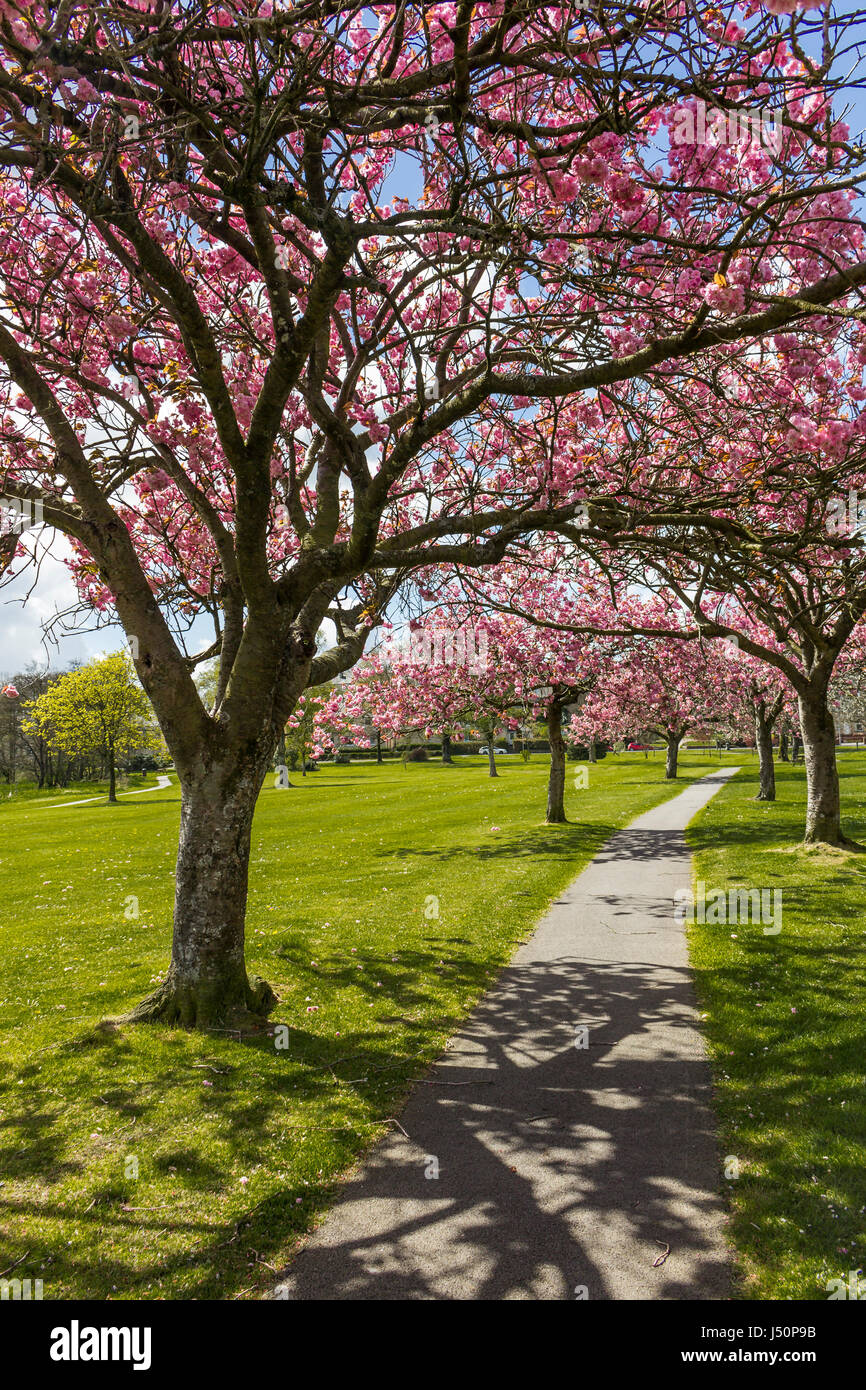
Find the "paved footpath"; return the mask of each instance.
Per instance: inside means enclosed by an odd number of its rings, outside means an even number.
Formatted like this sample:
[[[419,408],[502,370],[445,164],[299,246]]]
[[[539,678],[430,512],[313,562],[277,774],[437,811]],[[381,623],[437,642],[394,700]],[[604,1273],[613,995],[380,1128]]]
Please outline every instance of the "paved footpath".
[[[158,774],[156,787],[147,787],[132,791],[118,789],[117,796],[128,796],[147,793],[157,790],[164,790],[171,785],[171,779],[164,775]],[[88,804],[98,801],[106,802],[106,797],[104,793],[99,796],[73,801],[68,801],[60,803],[49,803],[47,809],[63,809],[67,807]],[[46,808],[43,803],[42,808]]]
[[[700,1033],[684,932],[673,916],[674,892],[691,886],[691,865],[682,830],[737,768],[722,768],[633,822],[613,838],[554,904],[410,1099],[391,1133],[371,1151],[345,1188],[341,1200],[301,1251],[269,1298],[355,1300],[503,1299],[704,1300],[728,1296],[728,1266],[708,1063]],[[588,1048],[578,1047],[580,1027],[588,1028]]]

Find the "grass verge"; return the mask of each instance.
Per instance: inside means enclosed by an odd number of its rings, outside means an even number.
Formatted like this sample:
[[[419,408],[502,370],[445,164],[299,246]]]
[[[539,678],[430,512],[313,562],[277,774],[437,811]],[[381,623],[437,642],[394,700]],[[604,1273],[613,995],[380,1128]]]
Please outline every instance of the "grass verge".
[[[723,1150],[736,1177],[725,1181],[738,1264],[740,1297],[752,1299],[827,1299],[830,1281],[866,1268],[866,961],[866,867],[860,855],[801,846],[805,811],[804,769],[778,765],[776,803],[756,803],[757,771],[749,766],[715,797],[688,830],[696,858],[696,878],[712,888],[761,888],[782,890],[782,931],[766,936],[760,923],[693,924],[690,942],[713,1068]],[[846,830],[857,840],[866,837],[866,756],[842,752],[840,774]]]

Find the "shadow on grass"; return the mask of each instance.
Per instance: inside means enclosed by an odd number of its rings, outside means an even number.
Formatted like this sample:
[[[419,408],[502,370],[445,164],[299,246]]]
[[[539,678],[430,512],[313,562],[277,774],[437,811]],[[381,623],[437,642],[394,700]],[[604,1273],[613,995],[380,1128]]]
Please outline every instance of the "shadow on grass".
[[[333,1191],[333,1180],[290,1182],[247,1211],[238,1203],[233,1170],[280,1162],[273,1134],[287,1114],[298,1131],[320,1131],[318,1164],[328,1173],[344,1171],[360,1156],[382,1122],[397,1112],[407,1091],[440,1051],[444,1034],[459,1026],[460,1013],[435,1014],[441,973],[475,995],[490,981],[497,967],[465,959],[439,966],[442,945],[467,939],[430,934],[430,950],[401,951],[399,966],[383,954],[360,952],[351,965],[312,971],[304,957],[285,951],[299,980],[354,989],[381,1007],[384,998],[401,1034],[358,1028],[333,1038],[288,1023],[288,1049],[277,1051],[272,1035],[222,1041],[216,1064],[205,1068],[188,1054],[189,1035],[148,1024],[147,1043],[158,1042],[155,1061],[151,1051],[143,1075],[129,1082],[130,1064],[137,1065],[131,1025],[110,1032],[97,1027],[57,1046],[56,1054],[66,1092],[100,1102],[105,1112],[105,1138],[120,1138],[116,1182],[106,1182],[104,1171],[80,1198],[52,1199],[51,1190],[71,1178],[86,1182],[91,1161],[70,1133],[64,1108],[31,1099],[19,1081],[32,1082],[38,1073],[30,1062],[8,1072],[1,1083],[0,1167],[7,1181],[38,1181],[45,1194],[39,1201],[0,1191],[0,1212],[55,1223],[49,1247],[32,1230],[22,1242],[4,1241],[6,1263],[29,1251],[22,1278],[32,1264],[37,1276],[72,1286],[83,1297],[103,1297],[106,1281],[126,1297],[159,1297],[158,1282],[195,1268],[194,1286],[182,1297],[230,1298],[269,1272],[257,1263],[301,1237]],[[161,1105],[175,1087],[184,1088],[183,1111],[194,1134],[197,1120],[215,1121],[226,1162],[222,1168],[188,1137],[147,1158],[171,1132],[162,1132]],[[163,1179],[174,1167],[172,1203],[151,1212],[136,1194],[136,1182],[123,1179],[122,1156],[130,1146]],[[119,1243],[134,1250],[139,1229],[193,1237],[192,1248],[132,1261],[116,1257]],[[202,1193],[212,1193],[218,1214],[184,1216],[183,1205]],[[100,1258],[92,1260],[90,1239],[66,1245],[66,1228],[72,1236],[82,1227],[99,1230]],[[408,1010],[426,1011],[428,1018],[407,1018]]]
[[[746,768],[732,779],[732,785],[757,819],[735,819],[722,823],[716,817],[703,817],[688,827],[689,848],[696,852],[708,850],[760,850],[764,848],[794,849],[801,844],[805,825],[806,795],[805,768],[777,762],[776,767],[777,800],[773,802],[759,802],[754,800],[760,781],[757,767]],[[863,800],[845,793],[845,781],[859,779],[862,783],[863,773],[845,766],[844,761],[839,764],[843,829],[855,840],[862,840],[866,834],[866,819]],[[802,826],[798,825],[796,835],[791,834],[791,814],[792,792],[802,806]]]
[[[862,1060],[866,1052],[866,1023],[857,1004],[859,974],[865,963],[862,941],[807,944],[801,936],[792,944],[755,942],[741,963],[698,973],[698,990],[713,1012],[707,1029],[721,1086],[716,1094],[723,1139],[738,1155],[741,1170],[736,1184],[733,1229],[740,1250],[766,1269],[784,1271],[800,1267],[844,1275],[850,1267],[866,1267],[866,1247],[862,1242],[862,1214],[866,1205],[866,1171],[859,1160],[866,1121]],[[794,1289],[794,1297],[815,1299],[828,1296],[825,1284]],[[785,989],[777,987],[780,974],[786,979]]]
[[[617,831],[617,826],[593,822],[590,826],[568,822],[560,825],[543,825],[532,831],[523,831],[517,835],[494,831],[498,838],[489,845],[466,845],[443,848],[425,848],[418,845],[390,846],[374,852],[377,858],[417,859],[421,860],[434,859],[445,862],[457,859],[476,859],[480,860],[528,857],[564,858],[575,859],[589,852],[593,852]]]
[[[407,1207],[391,1233],[409,1254],[399,1273],[371,1268],[367,1241],[301,1254],[302,1297],[441,1298],[441,1277],[455,1254],[436,1234],[441,1217],[458,1209],[464,1234],[461,1256],[483,1270],[479,1298],[502,1299],[531,1287],[534,1278],[553,1266],[568,1297],[576,1284],[587,1284],[591,1297],[612,1297],[598,1252],[578,1235],[580,1214],[631,1225],[646,1244],[648,1269],[664,1241],[692,1260],[693,1276],[679,1279],[673,1265],[663,1273],[665,1297],[690,1300],[725,1296],[726,1277],[696,1212],[719,1201],[706,1176],[719,1173],[708,1115],[709,1069],[690,1056],[645,1062],[639,1049],[617,1045],[664,1022],[688,1027],[690,986],[687,972],[639,965],[588,965],[565,961],[503,969],[496,988],[472,1015],[463,1037],[401,1110],[402,1097],[441,1051],[442,1026],[453,1027],[458,1019],[406,1020],[404,1008],[427,999],[434,953],[414,952],[400,974],[381,958],[369,957],[400,1021],[411,1025],[406,1050],[394,1052],[386,1035],[358,1030],[337,1040],[290,1027],[290,1049],[280,1057],[264,1039],[220,1051],[226,1067],[198,1103],[220,1119],[220,1137],[234,1159],[252,1166],[273,1149],[273,1119],[305,1099],[334,1100],[322,1130],[319,1169],[344,1171],[364,1150],[377,1124],[396,1114],[407,1133],[397,1164],[368,1166],[347,1190],[347,1198]],[[138,1210],[134,1183],[101,1181],[76,1203],[0,1198],[0,1209],[60,1221],[55,1234],[90,1226],[100,1231],[98,1260],[89,1243],[56,1241],[43,1255],[36,1234],[26,1239],[50,1290],[51,1277],[85,1291],[112,1283],[124,1297],[158,1296],[160,1280],[195,1271],[183,1297],[222,1298],[265,1291],[277,1257],[306,1232],[336,1189],[333,1181],[290,1182],[269,1191],[257,1205],[211,1221],[182,1209],[199,1188],[226,1195],[227,1178],[188,1141],[159,1156],[159,1165],[186,1170],[172,1209]],[[108,1113],[129,1115],[129,1091],[105,1089],[122,1033],[86,1053],[97,1069],[87,1083],[106,1098]],[[188,1078],[188,1063],[167,1057],[138,1096],[138,1128],[146,1131],[161,1091]],[[116,1255],[120,1233],[134,1247],[137,1230],[189,1238],[183,1251],[139,1248],[137,1265]],[[542,1210],[524,1164],[528,1160],[553,1174],[562,1200]],[[574,1051],[574,1018],[596,1019],[590,1050]],[[257,1094],[240,1096],[232,1088],[242,1073],[248,1089],[257,1050],[260,1076]],[[466,981],[481,987],[489,974],[478,965],[456,963]],[[365,1102],[361,1120],[340,1106],[341,1090]],[[424,1181],[424,1155],[439,1158],[441,1181]],[[629,1107],[610,1106],[602,1097],[613,1090],[630,1096]],[[50,1182],[50,1175],[27,1154],[27,1170]],[[520,1174],[508,1146],[517,1135],[522,1156]],[[671,1190],[690,1194],[681,1211],[668,1198]],[[574,1181],[574,1153],[580,1154],[580,1183]],[[42,1114],[38,1126],[50,1125],[55,1115]],[[17,1172],[14,1153],[6,1171]]]
[[[495,999],[484,1000],[479,1011],[493,1032],[490,1057],[499,1077],[494,1097],[482,1068],[446,1060],[440,1078],[473,1083],[456,1091],[445,1085],[436,1106],[425,1105],[422,1086],[404,1116],[401,1099],[432,1062],[459,1016],[406,1017],[410,1010],[435,1011],[442,970],[475,996],[493,981],[496,967],[468,959],[439,964],[442,944],[466,939],[430,933],[430,950],[400,951],[399,962],[362,949],[351,964],[335,961],[314,972],[290,943],[277,953],[291,961],[295,978],[358,990],[379,1004],[383,998],[406,1032],[397,1049],[387,1033],[359,1028],[334,1039],[289,1024],[289,1048],[279,1054],[268,1036],[223,1043],[207,1089],[188,1091],[189,1118],[217,1115],[230,1160],[220,1169],[186,1136],[166,1135],[172,1146],[153,1160],[160,1175],[177,1166],[177,1210],[137,1211],[134,1184],[102,1182],[78,1203],[9,1199],[0,1188],[0,1208],[66,1223],[106,1231],[98,1259],[89,1247],[56,1239],[45,1253],[47,1289],[53,1276],[83,1291],[113,1283],[125,1297],[159,1296],[159,1280],[195,1270],[184,1298],[229,1298],[262,1289],[272,1260],[306,1232],[336,1189],[331,1180],[288,1181],[247,1209],[229,1189],[231,1164],[275,1163],[274,1128],[292,1111],[299,1129],[322,1130],[321,1169],[343,1171],[364,1151],[376,1125],[398,1114],[411,1137],[397,1181],[416,1212],[396,1234],[411,1242],[418,1233],[435,1243],[441,1198],[460,1202],[468,1253],[485,1270],[483,1298],[509,1297],[552,1261],[566,1288],[585,1282],[594,1296],[610,1296],[596,1253],[575,1240],[571,1216],[581,1209],[614,1223],[624,1217],[638,1227],[653,1258],[660,1238],[690,1252],[704,1273],[687,1285],[670,1276],[668,1298],[723,1297],[710,1251],[701,1250],[701,1224],[672,1215],[662,1199],[672,1180],[695,1186],[697,1209],[715,1199],[697,1179],[715,1159],[712,1129],[704,1118],[709,1074],[694,1059],[672,1059],[651,1072],[632,1051],[616,1045],[660,1020],[681,1022],[689,988],[686,972],[631,966],[578,967],[568,962],[503,970]],[[153,1027],[150,1036],[159,1040],[157,1063],[139,1085],[117,1076],[116,1067],[130,1068],[129,1032],[83,1035],[58,1049],[74,1093],[98,1096],[123,1135],[158,1130],[160,1100],[167,1090],[201,1077],[185,1053],[186,1036]],[[23,1065],[0,1083],[6,1113],[0,1128],[17,1137],[0,1150],[0,1163],[9,1177],[35,1177],[47,1186],[86,1170],[55,1106],[32,1102],[17,1081],[32,1081],[33,1068]],[[509,836],[493,845],[441,850],[404,846],[386,856],[494,859],[519,855],[570,858],[597,850],[617,832],[615,855],[657,861],[662,844],[655,833],[570,823]],[[382,1269],[370,1280],[364,1243],[325,1257],[308,1252],[300,1277],[338,1298],[395,1296],[394,1277]],[[507,1143],[491,1149],[485,1132],[491,1125],[503,1139],[518,1133],[523,1150],[566,1176],[561,1208],[540,1213],[531,1183],[510,1164]],[[122,1232],[132,1248],[139,1229],[191,1237],[193,1248],[120,1259],[112,1232]],[[804,1039],[788,1057],[794,1075],[782,1090],[790,1107],[807,1104],[816,1058]],[[467,1193],[423,1181],[423,1153],[437,1153],[445,1173],[471,1164],[478,1183]],[[790,1035],[757,1016],[748,1035],[738,1042],[733,1066],[742,1066],[749,1046],[792,1047]],[[728,828],[732,843],[755,843],[772,822],[690,832],[691,843],[716,847]],[[603,1019],[584,1073],[575,1072],[574,1018]],[[435,1296],[432,1268],[419,1259],[401,1276],[399,1298]],[[183,1216],[183,1202],[206,1190],[222,1201],[213,1218]],[[384,1175],[375,1165],[361,1196],[394,1198],[394,1170]],[[621,1110],[595,1102],[600,1075],[605,1087],[625,1088],[634,1104]],[[38,1237],[28,1235],[8,1259],[32,1249],[34,1261],[42,1258]],[[746,965],[725,986],[740,992],[750,984]],[[573,1188],[574,1151],[581,1157],[581,1189]],[[819,1131],[828,1144],[835,1124],[829,1114]],[[667,1136],[690,1133],[687,1150]],[[308,1122],[303,1102],[320,1107]],[[856,1045],[862,1058],[863,1028],[858,1024]],[[821,893],[804,888],[806,905]],[[738,789],[757,778],[739,774]]]

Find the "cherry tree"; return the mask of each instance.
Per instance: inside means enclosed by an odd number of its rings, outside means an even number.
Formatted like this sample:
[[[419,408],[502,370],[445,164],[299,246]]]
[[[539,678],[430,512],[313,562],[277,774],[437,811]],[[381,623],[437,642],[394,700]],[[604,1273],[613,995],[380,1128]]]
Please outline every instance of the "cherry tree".
[[[806,841],[844,844],[829,685],[841,656],[866,614],[866,505],[866,383],[866,338],[861,315],[827,315],[792,333],[777,334],[748,360],[723,355],[708,378],[672,379],[663,391],[634,390],[630,399],[604,406],[605,425],[582,437],[582,447],[594,451],[593,478],[587,480],[585,525],[563,525],[572,550],[552,547],[546,570],[577,583],[588,553],[609,572],[618,592],[637,585],[665,590],[692,618],[687,631],[677,619],[671,632],[678,639],[725,638],[737,641],[740,650],[774,668],[796,693],[807,775]],[[647,626],[647,634],[664,630],[664,621]]]
[[[718,644],[648,641],[610,668],[570,722],[569,735],[573,741],[584,741],[598,731],[611,740],[623,739],[629,732],[648,730],[660,735],[666,743],[665,779],[676,779],[680,745],[687,732],[700,733],[736,714],[742,698],[742,684],[732,670],[736,658],[720,652]]]
[[[748,362],[761,336],[851,301],[866,278],[855,208],[858,156],[831,104],[846,65],[844,24],[830,15],[776,14],[750,3],[730,19],[689,0],[635,7],[611,0],[598,20],[577,5],[309,3],[291,8],[226,0],[150,5],[4,0],[0,4],[0,223],[4,301],[0,322],[0,467],[2,493],[68,541],[82,602],[121,626],[180,775],[182,810],[172,951],[167,980],[132,1016],[203,1027],[263,1017],[275,1002],[269,986],[246,973],[244,926],[253,807],[278,739],[305,688],[325,683],[357,661],[399,584],[419,566],[491,567],[536,533],[553,534],[578,518],[604,455],[579,444],[595,429],[619,458],[630,434],[610,413],[636,390],[672,390],[674,365],[710,380],[718,354]],[[37,553],[23,538],[3,536],[0,568],[13,575]],[[214,705],[206,709],[192,678],[196,663],[219,658]],[[729,134],[700,132],[705,93],[715,93]],[[334,645],[317,655],[316,635],[330,618]],[[773,139],[755,115],[774,107]]]
[[[732,524],[713,536],[692,528],[680,538],[680,550],[655,560],[662,581],[691,613],[697,635],[725,639],[777,672],[796,695],[807,777],[806,841],[853,846],[843,832],[831,696],[833,674],[844,669],[845,651],[853,641],[858,646],[866,609],[866,552],[862,535],[847,516],[840,526],[836,514],[842,498],[862,488],[866,472],[866,415],[855,406],[822,415],[829,395],[843,394],[834,387],[782,437],[791,480],[783,496],[769,468]],[[866,348],[862,344],[854,363],[842,375],[842,386],[856,403]],[[757,468],[769,452],[766,448],[755,455]],[[730,613],[731,596],[736,600],[737,614]]]
[[[476,621],[473,608],[454,599],[446,606],[441,598],[438,606],[379,654],[361,661],[347,690],[333,697],[318,721],[332,743],[349,733],[361,743],[370,724],[397,736],[410,730],[443,737],[443,762],[450,762],[450,737],[470,727],[481,727],[488,739],[489,776],[497,776],[494,741],[498,728],[516,728],[530,720],[544,719],[552,752],[546,815],[548,823],[564,823],[565,745],[562,734],[563,711],[594,685],[601,653],[593,638],[550,632],[541,626],[492,610]]]
[[[784,673],[774,666],[741,650],[737,639],[727,639],[723,644],[728,658],[736,661],[735,674],[743,683],[742,726],[744,735],[755,743],[759,766],[759,788],[755,798],[759,801],[775,801],[776,792],[773,744],[774,730],[786,720],[793,722],[797,717],[796,693]],[[769,649],[779,649],[772,634],[745,614],[741,614],[738,621],[746,633]]]
[[[403,645],[389,644],[365,657],[354,670],[349,684],[335,691],[317,718],[316,729],[320,747],[337,748],[348,740],[360,747],[370,747],[370,729],[396,740],[413,733],[442,737],[442,764],[453,765],[450,739],[462,729],[467,717],[466,682],[458,684],[444,675],[450,668],[446,656],[454,657],[454,632],[449,632],[450,652],[445,652],[445,631],[440,626],[435,634],[415,628]],[[418,694],[419,682],[423,684],[423,697]]]

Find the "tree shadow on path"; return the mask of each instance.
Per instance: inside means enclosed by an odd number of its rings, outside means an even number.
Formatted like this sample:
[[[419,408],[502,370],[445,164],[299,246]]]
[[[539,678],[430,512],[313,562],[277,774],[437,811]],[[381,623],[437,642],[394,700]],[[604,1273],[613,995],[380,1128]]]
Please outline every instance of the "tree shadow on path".
[[[592,1299],[714,1299],[728,1296],[728,1271],[720,1250],[720,1167],[710,1109],[710,1075],[694,1025],[692,982],[687,971],[637,962],[592,964],[562,959],[508,967],[425,1082],[417,1086],[392,1135],[375,1148],[324,1226],[294,1261],[277,1296],[298,1299],[522,1299],[588,1297]],[[577,1027],[588,1028],[588,1047],[575,1046]]]

